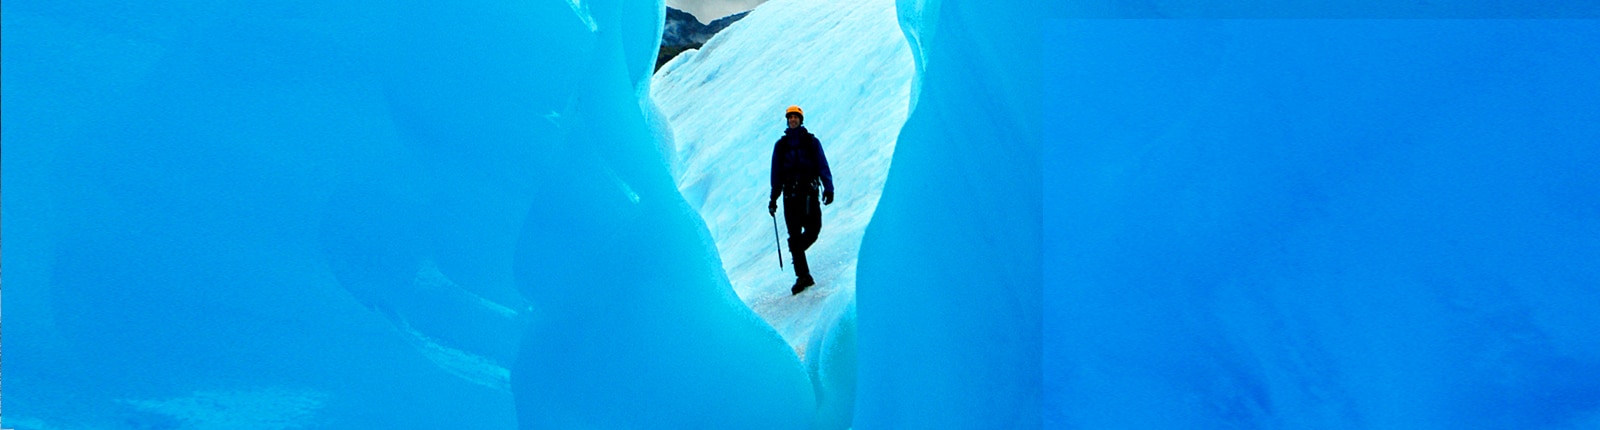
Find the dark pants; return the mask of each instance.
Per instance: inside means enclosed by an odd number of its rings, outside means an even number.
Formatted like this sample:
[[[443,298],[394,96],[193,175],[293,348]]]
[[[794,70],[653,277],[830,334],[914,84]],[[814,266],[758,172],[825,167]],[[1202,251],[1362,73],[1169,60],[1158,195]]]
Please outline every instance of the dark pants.
[[[785,222],[789,235],[789,246],[793,260],[794,269],[798,279],[811,280],[805,252],[817,239],[821,224],[821,215],[817,192],[815,189],[806,190],[802,189],[793,192],[785,191],[784,196],[784,212]]]

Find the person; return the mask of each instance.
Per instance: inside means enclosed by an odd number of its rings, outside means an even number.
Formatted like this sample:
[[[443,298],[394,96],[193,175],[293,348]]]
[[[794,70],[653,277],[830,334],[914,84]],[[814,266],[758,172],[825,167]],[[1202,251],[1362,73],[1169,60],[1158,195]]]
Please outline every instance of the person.
[[[831,173],[820,141],[803,126],[804,114],[799,106],[789,106],[785,112],[788,128],[775,144],[772,157],[769,215],[775,216],[780,195],[784,197],[783,202],[786,226],[790,236],[788,241],[797,280],[790,291],[796,295],[815,283],[810,273],[805,252],[817,239],[821,224],[821,212],[818,203],[818,183],[822,186],[821,201],[822,205],[831,205],[834,199],[834,187]]]

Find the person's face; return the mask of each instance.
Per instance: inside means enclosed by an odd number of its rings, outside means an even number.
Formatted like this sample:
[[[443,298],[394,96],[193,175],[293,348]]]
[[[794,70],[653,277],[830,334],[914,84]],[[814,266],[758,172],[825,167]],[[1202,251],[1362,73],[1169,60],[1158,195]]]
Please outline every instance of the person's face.
[[[802,122],[800,115],[790,114],[786,115],[788,127],[791,128],[795,128],[800,126]]]

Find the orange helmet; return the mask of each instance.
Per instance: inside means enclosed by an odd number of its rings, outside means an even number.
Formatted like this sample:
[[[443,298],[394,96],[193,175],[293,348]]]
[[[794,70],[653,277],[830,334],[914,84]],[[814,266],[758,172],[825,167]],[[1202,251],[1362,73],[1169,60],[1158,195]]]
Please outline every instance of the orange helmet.
[[[800,107],[795,105],[790,105],[786,110],[785,117],[789,114],[796,114],[804,116],[803,112]]]

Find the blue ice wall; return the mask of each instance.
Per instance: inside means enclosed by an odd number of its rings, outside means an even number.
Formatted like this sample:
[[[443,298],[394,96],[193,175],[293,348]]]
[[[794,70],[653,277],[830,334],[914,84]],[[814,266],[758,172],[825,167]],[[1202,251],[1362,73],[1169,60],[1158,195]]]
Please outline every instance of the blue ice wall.
[[[860,257],[857,290],[859,368],[855,428],[1039,428],[1040,393],[1040,138],[1037,112],[1040,83],[1037,16],[1056,5],[954,1],[901,1],[896,6],[919,66],[911,114],[899,136],[895,156],[877,212],[865,236]]]
[[[564,140],[540,166],[539,201],[528,212],[515,258],[518,287],[538,309],[526,331],[511,379],[521,428],[726,428],[809,429],[816,402],[806,369],[783,340],[737,298],[722,271],[715,247],[698,215],[680,196],[655,139],[668,133],[644,116],[654,108],[641,108],[659,39],[662,7],[619,1],[592,4],[597,31],[597,55],[587,66],[572,108],[556,117]],[[635,34],[654,28],[651,38]]]
[[[1055,22],[1048,28],[1045,97],[1060,104],[1044,111],[1044,291],[1046,426],[1053,428],[1595,428],[1600,421],[1600,226],[1600,83],[1599,24],[1580,20],[1473,20],[1201,21],[1084,20]],[[863,286],[863,339],[868,328]]]
[[[4,3],[4,167],[10,276],[5,426],[22,428],[237,427],[283,422],[318,427],[510,427],[515,417],[501,361],[516,347],[516,325],[468,300],[476,297],[505,309],[523,309],[508,276],[513,237],[522,220],[501,211],[530,205],[527,135],[538,133],[537,108],[561,100],[570,69],[536,66],[538,55],[583,51],[582,39],[540,45],[579,25],[554,17],[571,17],[570,9],[480,3],[478,10],[409,2],[385,8],[314,4],[144,5],[10,2]],[[455,330],[469,323],[440,324],[458,316],[501,332]],[[418,295],[440,296],[437,308],[419,306]],[[451,282],[418,282],[427,276]]]
[[[10,245],[5,427],[23,428],[236,428],[270,425],[316,428],[508,428],[525,426],[798,428],[807,425],[814,400],[805,370],[777,336],[737,302],[721,273],[703,226],[678,196],[656,151],[660,125],[649,125],[641,99],[660,33],[660,3],[547,1],[401,2],[379,5],[300,3],[161,4],[5,2],[3,13],[5,235]]]
[[[1398,1],[1381,2],[1309,0],[1080,0],[1061,5],[1059,18],[1094,19],[1392,19],[1507,19],[1600,18],[1600,3],[1585,1],[1462,0]]]

